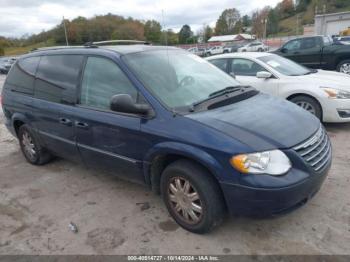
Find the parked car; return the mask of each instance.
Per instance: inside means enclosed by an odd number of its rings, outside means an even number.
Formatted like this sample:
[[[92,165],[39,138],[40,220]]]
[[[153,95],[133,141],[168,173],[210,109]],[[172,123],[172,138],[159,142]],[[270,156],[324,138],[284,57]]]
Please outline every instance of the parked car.
[[[239,48],[244,46],[246,44],[239,43],[235,43],[237,44],[233,44],[227,45],[225,46],[224,49],[223,53],[230,53],[237,52],[237,51]]]
[[[317,118],[291,103],[261,93],[254,88],[241,86],[237,81],[201,58],[178,48],[142,45],[112,46],[101,46],[94,43],[81,47],[37,51],[23,56],[15,63],[6,80],[2,93],[2,104],[7,128],[18,138],[21,149],[27,161],[34,165],[42,165],[50,161],[53,156],[58,156],[144,184],[161,195],[170,214],[180,226],[192,232],[201,233],[208,232],[222,221],[226,212],[261,216],[284,213],[304,204],[319,190],[331,165],[331,146],[328,136]]]
[[[206,52],[206,56],[210,56],[219,54],[223,54],[224,52],[224,47],[222,46],[216,46],[209,48]]]
[[[342,73],[320,70],[309,69],[290,60],[274,54],[266,53],[236,53],[208,58],[208,61],[212,63],[227,73],[235,76],[237,80],[243,84],[252,86],[263,92],[284,98],[300,106],[311,113],[315,115],[324,122],[350,122],[350,76]]]
[[[335,37],[333,38],[333,42],[336,44],[346,45],[350,45],[350,36],[338,36],[340,37]]]
[[[259,52],[268,51],[268,46],[264,45],[263,43],[258,41],[256,41],[248,43],[241,47],[237,49],[237,52]]]
[[[16,58],[3,57],[5,58],[0,58],[0,73],[3,74],[7,74],[9,71],[11,67],[14,63],[16,60]]]
[[[191,53],[202,57],[202,56],[206,56],[205,55],[206,50],[203,48],[194,47],[187,50],[187,51]]]
[[[286,43],[280,48],[273,52],[277,54],[293,60],[307,67],[317,69],[331,70],[335,70],[343,73],[350,74],[350,45],[342,45],[334,44],[331,38],[327,36],[313,36],[311,37],[304,37],[291,40]]]

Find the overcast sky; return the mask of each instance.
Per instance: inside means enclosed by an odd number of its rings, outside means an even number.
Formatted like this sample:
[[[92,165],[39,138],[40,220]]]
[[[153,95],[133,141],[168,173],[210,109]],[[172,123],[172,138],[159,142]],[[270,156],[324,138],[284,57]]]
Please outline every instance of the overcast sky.
[[[234,7],[240,11],[241,15],[250,14],[253,10],[268,5],[274,6],[282,0],[129,0],[125,1],[115,0],[62,0],[58,1],[52,0],[0,0],[0,36],[13,37],[19,37],[25,34],[31,34],[50,29],[62,21],[62,15],[69,19],[79,16],[91,17],[95,15],[100,15],[111,13],[143,20],[155,19],[162,23],[162,10],[164,10],[164,22],[165,28],[171,28],[177,31],[184,24],[189,24],[194,32],[204,24],[215,25],[215,21],[224,9]]]

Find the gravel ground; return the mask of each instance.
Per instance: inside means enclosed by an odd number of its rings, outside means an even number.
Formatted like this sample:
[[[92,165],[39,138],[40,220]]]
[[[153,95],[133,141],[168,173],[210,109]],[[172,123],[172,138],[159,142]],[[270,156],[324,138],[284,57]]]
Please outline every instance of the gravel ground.
[[[17,141],[7,131],[3,125],[3,116],[1,111],[0,116],[0,254],[204,254],[350,254],[350,180],[350,124],[335,124],[326,126],[332,141],[334,156],[331,171],[320,192],[305,206],[285,216],[272,219],[255,219],[240,217],[233,217],[212,233],[207,235],[197,235],[189,233],[177,226],[169,216],[160,198],[154,195],[142,186],[121,180],[115,177],[91,170],[64,160],[56,160],[46,166],[38,167],[29,165],[21,155]],[[72,222],[78,227],[78,233],[70,232],[68,225]],[[0,87],[4,77],[0,76]]]

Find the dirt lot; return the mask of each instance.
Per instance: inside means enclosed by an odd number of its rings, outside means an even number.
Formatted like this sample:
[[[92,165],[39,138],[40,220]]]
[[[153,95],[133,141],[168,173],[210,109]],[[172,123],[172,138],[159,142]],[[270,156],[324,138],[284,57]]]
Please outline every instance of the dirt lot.
[[[305,206],[288,215],[273,219],[254,219],[235,217],[227,220],[224,225],[211,234],[202,236],[189,233],[181,229],[172,221],[159,197],[154,195],[142,186],[120,180],[114,177],[90,170],[64,160],[57,160],[45,166],[39,167],[32,166],[26,163],[19,150],[17,140],[10,135],[3,125],[2,110],[0,116],[0,254],[160,254],[318,254],[350,254],[350,128],[350,124],[327,125],[327,129],[332,140],[334,151],[333,165],[330,173],[320,192]],[[75,223],[79,230],[76,234],[70,231],[68,226],[70,222]],[[0,87],[4,79],[0,75]]]

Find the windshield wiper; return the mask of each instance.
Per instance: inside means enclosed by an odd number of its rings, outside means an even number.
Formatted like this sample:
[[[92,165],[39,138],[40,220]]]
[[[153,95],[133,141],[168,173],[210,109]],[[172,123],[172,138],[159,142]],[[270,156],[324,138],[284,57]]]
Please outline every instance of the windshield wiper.
[[[194,111],[194,108],[200,104],[201,104],[210,100],[226,94],[238,91],[240,91],[246,86],[230,86],[225,88],[214,92],[210,94],[209,95],[208,97],[202,100],[195,102],[191,105],[189,110],[192,112]]]
[[[209,97],[208,98],[216,97],[220,95],[222,95],[233,92],[238,91],[242,89],[242,86],[229,86],[227,87],[222,89],[209,94]]]

